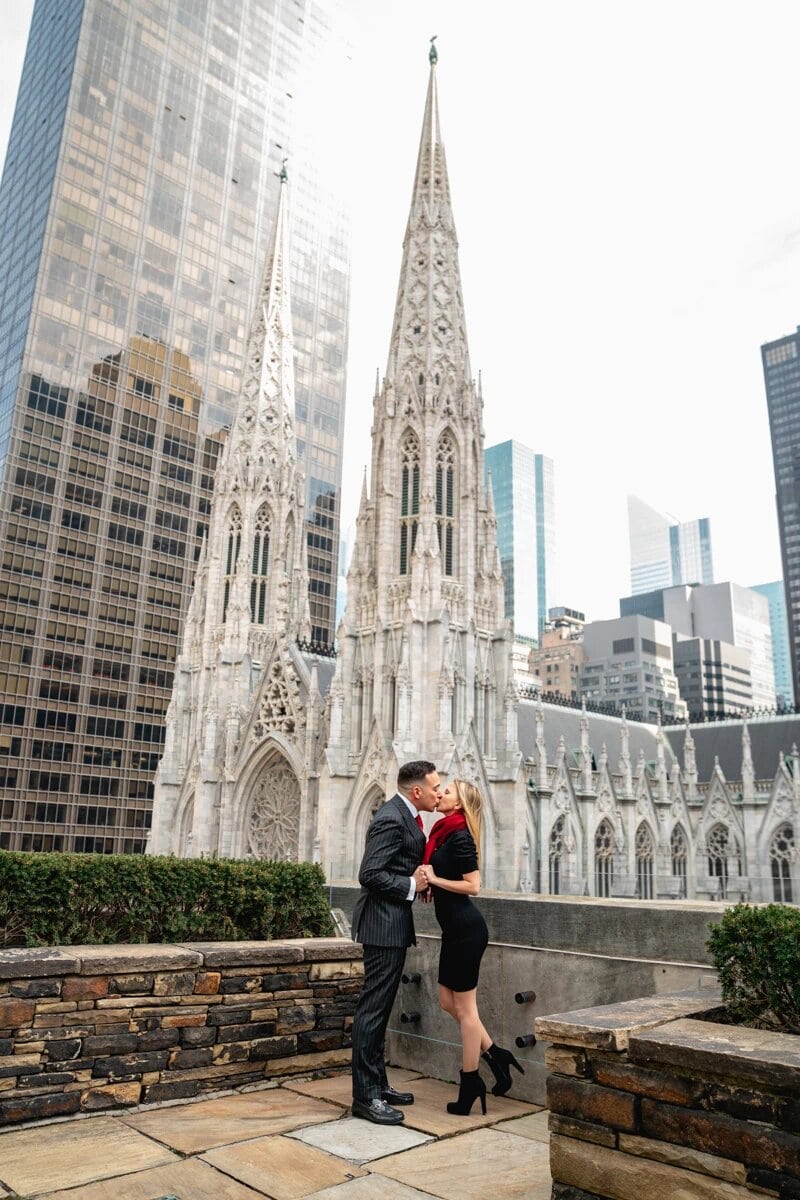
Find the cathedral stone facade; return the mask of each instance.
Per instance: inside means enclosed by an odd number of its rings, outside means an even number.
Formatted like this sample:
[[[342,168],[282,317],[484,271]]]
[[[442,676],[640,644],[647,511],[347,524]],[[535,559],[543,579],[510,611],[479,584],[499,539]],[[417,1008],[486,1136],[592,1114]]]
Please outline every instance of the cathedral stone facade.
[[[767,783],[757,780],[747,728],[742,731],[740,783],[731,785],[718,763],[700,783],[691,730],[684,736],[682,767],[669,736],[663,730],[520,698],[512,669],[512,631],[506,619],[491,486],[483,483],[483,396],[471,373],[450,191],[437,107],[436,56],[433,52],[386,373],[375,392],[370,480],[365,477],[335,661],[310,650],[302,487],[293,434],[293,355],[287,270],[285,181],[249,346],[238,411],[218,467],[208,536],[186,621],[156,786],[150,853],[314,859],[334,878],[354,878],[371,814],[393,792],[398,764],[413,758],[432,758],[443,775],[472,779],[487,798],[482,870],[488,888],[624,896],[800,896],[794,833],[800,822],[800,758],[794,750]]]

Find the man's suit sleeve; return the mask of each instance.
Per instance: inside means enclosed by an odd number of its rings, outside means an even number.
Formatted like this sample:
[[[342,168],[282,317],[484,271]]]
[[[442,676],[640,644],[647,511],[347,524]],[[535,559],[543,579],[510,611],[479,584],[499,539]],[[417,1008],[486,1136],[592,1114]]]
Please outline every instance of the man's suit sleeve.
[[[374,819],[367,831],[365,850],[359,873],[359,883],[369,890],[399,901],[409,900],[409,875],[396,873],[388,868],[397,851],[399,830],[396,822]]]

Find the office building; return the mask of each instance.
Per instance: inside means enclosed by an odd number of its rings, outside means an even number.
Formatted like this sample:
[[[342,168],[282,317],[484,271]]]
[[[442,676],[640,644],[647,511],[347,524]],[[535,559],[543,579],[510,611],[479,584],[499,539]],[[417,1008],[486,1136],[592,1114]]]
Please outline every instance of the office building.
[[[634,595],[685,583],[713,583],[713,567],[709,518],[702,518],[688,522],[677,522],[653,508],[637,497],[628,495],[629,540],[631,568],[631,590]]]
[[[783,579],[774,582],[752,586],[751,590],[765,596],[769,605],[769,615],[772,638],[773,663],[776,697],[776,702],[779,708],[788,708],[794,705],[794,690],[792,682],[791,654],[786,605],[786,596]]]
[[[800,499],[800,370],[800,326],[797,332],[763,345],[761,349],[772,444],[777,510],[783,569],[792,671],[793,693],[799,697],[798,676],[800,669]]]
[[[580,669],[584,660],[583,633],[586,618],[583,613],[563,607],[554,607],[549,610],[547,622],[541,636],[539,646],[529,652],[529,670],[540,682],[542,692],[546,695],[556,695],[574,699],[580,694]]]
[[[505,614],[513,623],[515,636],[539,638],[546,622],[549,599],[552,595],[555,566],[555,526],[554,471],[553,461],[515,440],[508,441],[486,448],[484,456],[487,485],[490,476],[497,522],[497,534],[505,591]]]
[[[584,661],[580,673],[581,695],[588,700],[611,703],[617,707],[623,706],[644,721],[670,720],[685,715],[686,708],[680,697],[674,668],[672,631],[662,622],[636,615],[609,620],[590,622],[585,625],[583,632]]]
[[[667,623],[676,637],[702,639],[748,653],[752,706],[772,708],[775,703],[775,684],[770,613],[767,599],[756,591],[728,582],[708,586],[700,585],[673,587],[622,598],[620,602],[620,616],[638,614]],[[738,655],[724,655],[719,664],[721,670],[726,663],[737,673],[732,664]],[[710,669],[717,661],[713,654],[706,657]],[[747,706],[740,702],[735,710],[740,711]],[[740,701],[744,700],[744,692],[740,692]],[[735,687],[730,701],[733,705]]]
[[[750,656],[748,651],[718,640],[697,637],[693,638],[675,634],[673,645],[675,669],[681,697],[686,703],[690,721],[741,715],[753,708],[753,697]]]
[[[3,755],[0,845],[12,848],[139,851],[144,848],[154,770],[162,748],[178,633],[207,525],[215,466],[239,394],[247,331],[277,204],[282,158],[291,154],[295,252],[291,261],[296,359],[295,421],[305,497],[312,641],[330,643],[334,616],[348,303],[348,233],[341,206],[307,152],[310,134],[293,115],[307,79],[337,56],[345,70],[336,0],[250,0],[246,5],[216,0],[36,0],[0,195],[0,507]]]
[[[727,643],[749,654],[753,706],[772,708],[775,704],[775,690],[769,610],[766,598],[750,589],[731,583],[721,583],[709,586],[675,587],[664,592],[664,619],[675,634]]]

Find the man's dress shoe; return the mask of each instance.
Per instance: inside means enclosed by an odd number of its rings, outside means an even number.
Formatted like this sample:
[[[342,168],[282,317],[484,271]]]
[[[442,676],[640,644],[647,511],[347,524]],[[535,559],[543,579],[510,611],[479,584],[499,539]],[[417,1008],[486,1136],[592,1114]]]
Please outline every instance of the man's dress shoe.
[[[352,1115],[378,1124],[391,1125],[402,1123],[405,1115],[390,1106],[382,1098],[374,1098],[367,1101],[363,1101],[355,1099],[352,1102]]]
[[[390,1105],[403,1106],[414,1104],[414,1097],[413,1093],[407,1092],[401,1092],[389,1086],[381,1092],[381,1098]]]

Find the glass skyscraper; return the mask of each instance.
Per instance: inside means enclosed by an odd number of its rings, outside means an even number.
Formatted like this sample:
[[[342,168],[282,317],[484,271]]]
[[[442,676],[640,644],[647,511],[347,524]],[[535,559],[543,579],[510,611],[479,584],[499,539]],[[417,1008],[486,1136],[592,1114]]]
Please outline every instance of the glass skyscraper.
[[[784,585],[782,579],[769,583],[752,586],[751,590],[759,593],[767,598],[769,606],[769,613],[772,637],[773,661],[776,697],[778,706],[792,706],[794,702],[794,691],[792,681],[791,657]]]
[[[800,326],[797,332],[762,346],[761,350],[771,434],[776,490],[776,499],[790,644],[793,690],[795,696],[800,696],[800,580]]]
[[[516,637],[540,639],[551,603],[555,562],[554,470],[553,461],[513,439],[484,449],[486,479],[490,473],[498,526],[498,539],[505,589],[505,616],[512,620]]]
[[[633,495],[628,495],[629,540],[631,571],[631,593],[636,595],[672,586],[695,583],[710,584],[714,583],[710,523],[708,517],[686,522],[676,522]]]
[[[276,205],[282,159],[289,155],[294,217],[292,280],[296,358],[296,427],[300,462],[305,470],[311,613],[315,641],[333,642],[347,339],[349,234],[343,206],[307,151],[310,132],[294,114],[310,78],[346,68],[339,0],[37,0],[0,191],[0,733],[0,846],[13,848],[142,851],[181,618],[204,535],[217,456],[236,403],[246,338]]]

